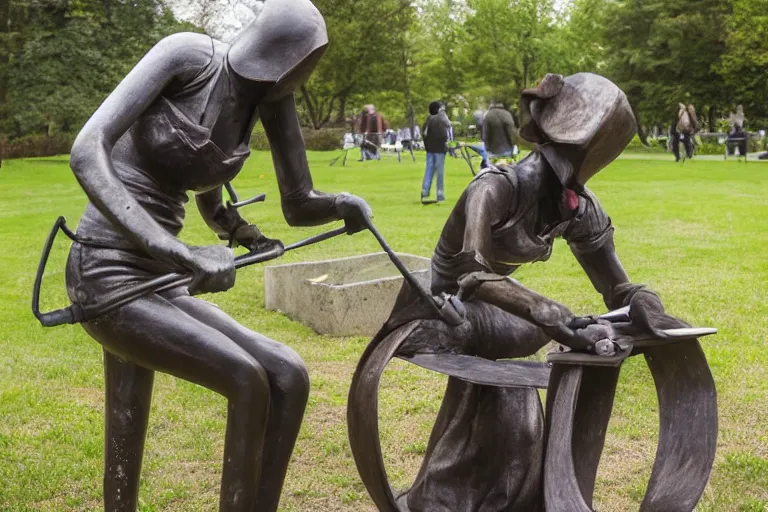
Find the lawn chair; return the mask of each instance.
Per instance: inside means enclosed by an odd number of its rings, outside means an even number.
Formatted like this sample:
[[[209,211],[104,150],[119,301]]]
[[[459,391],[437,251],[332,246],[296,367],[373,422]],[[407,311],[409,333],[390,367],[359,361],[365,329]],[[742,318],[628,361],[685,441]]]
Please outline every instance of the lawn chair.
[[[343,138],[342,145],[342,153],[330,162],[330,166],[334,166],[337,161],[343,157],[342,166],[346,165],[347,158],[349,150],[356,148],[358,146],[352,133],[345,133]]]

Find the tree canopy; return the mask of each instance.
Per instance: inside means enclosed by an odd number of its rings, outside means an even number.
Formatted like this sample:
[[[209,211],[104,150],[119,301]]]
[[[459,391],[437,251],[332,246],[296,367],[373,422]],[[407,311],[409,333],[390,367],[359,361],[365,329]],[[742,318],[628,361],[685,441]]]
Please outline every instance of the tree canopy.
[[[499,99],[513,108],[521,90],[536,84],[546,73],[597,72],[615,81],[628,95],[642,126],[669,125],[678,102],[693,103],[711,129],[738,104],[743,104],[751,130],[768,125],[768,0],[691,0],[682,3],[663,0],[487,0],[313,0],[326,19],[331,45],[308,83],[296,93],[302,124],[316,128],[342,124],[365,103],[371,103],[396,123],[412,122],[411,114],[421,118],[430,100],[440,99],[463,112]],[[75,131],[147,49],[166,34],[195,27],[178,21],[160,0],[0,0],[0,136],[12,137],[33,134]],[[173,0],[175,5],[197,2],[201,0]]]

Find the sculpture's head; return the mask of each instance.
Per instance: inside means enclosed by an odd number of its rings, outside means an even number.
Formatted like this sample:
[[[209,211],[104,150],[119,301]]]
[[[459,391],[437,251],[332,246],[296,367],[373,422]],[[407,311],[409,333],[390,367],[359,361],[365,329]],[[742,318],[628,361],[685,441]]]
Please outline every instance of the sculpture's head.
[[[325,23],[321,14],[310,0],[267,0],[253,22],[244,28],[235,38],[231,44],[227,56],[231,69],[238,75],[248,80],[273,84],[268,95],[268,99],[278,99],[292,92],[306,82],[328,45],[328,37]]]
[[[571,188],[581,185],[616,158],[623,150],[636,132],[636,121],[626,96],[614,83],[599,75],[588,73],[579,73],[564,78],[560,75],[548,74],[536,88],[524,90],[521,94],[520,107],[521,126],[520,131],[521,137],[536,144],[538,150],[551,166],[562,186]]]

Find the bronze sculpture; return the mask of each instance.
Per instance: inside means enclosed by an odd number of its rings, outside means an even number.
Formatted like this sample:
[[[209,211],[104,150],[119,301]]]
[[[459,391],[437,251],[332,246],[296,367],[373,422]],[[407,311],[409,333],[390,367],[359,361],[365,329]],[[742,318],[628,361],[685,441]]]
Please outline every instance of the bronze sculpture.
[[[538,146],[514,167],[489,168],[478,174],[463,193],[445,225],[432,258],[432,294],[456,294],[465,303],[466,321],[457,327],[439,320],[406,282],[389,319],[366,349],[355,372],[348,402],[349,437],[358,470],[376,506],[384,512],[538,511],[591,511],[592,492],[622,359],[643,352],[658,384],[662,427],[658,455],[642,510],[691,511],[702,494],[714,457],[717,422],[714,383],[700,347],[690,331],[667,331],[687,325],[666,314],[657,294],[640,285],[632,284],[615,253],[612,222],[584,183],[618,156],[634,134],[636,123],[624,93],[607,79],[587,72],[570,76],[548,75],[537,88],[522,92],[521,136]],[[378,437],[377,393],[380,376],[391,357],[399,357],[451,376],[417,478],[411,488],[396,496],[389,487]],[[566,308],[506,277],[524,263],[548,259],[555,237],[563,237],[609,309],[619,310],[605,318],[577,317]],[[553,369],[537,363],[492,360],[531,355],[552,339],[572,350],[551,356]],[[549,387],[546,420],[535,388]],[[686,342],[673,343],[674,334],[681,334]]]
[[[71,166],[90,201],[79,225],[67,266],[67,288],[72,302],[82,310],[169,271],[194,275],[191,284],[148,294],[83,324],[84,329],[104,347],[106,394],[106,437],[104,504],[108,511],[134,511],[137,507],[139,477],[155,370],[202,385],[225,396],[229,402],[220,503],[220,511],[276,511],[285,474],[301,422],[309,390],[308,374],[301,358],[291,349],[243,327],[213,305],[190,294],[225,290],[234,285],[235,267],[232,250],[224,246],[188,247],[176,238],[182,227],[187,191],[195,191],[197,206],[208,225],[221,237],[251,249],[272,246],[280,253],[280,242],[270,241],[222,200],[222,186],[237,175],[249,153],[248,143],[254,122],[260,117],[269,138],[286,221],[293,226],[317,225],[344,218],[349,233],[361,228],[370,211],[364,200],[348,194],[329,195],[313,189],[292,92],[306,80],[329,43],[323,18],[309,0],[268,0],[256,19],[229,45],[200,34],[177,34],[160,41],[131,71],[85,125],[72,148]]]

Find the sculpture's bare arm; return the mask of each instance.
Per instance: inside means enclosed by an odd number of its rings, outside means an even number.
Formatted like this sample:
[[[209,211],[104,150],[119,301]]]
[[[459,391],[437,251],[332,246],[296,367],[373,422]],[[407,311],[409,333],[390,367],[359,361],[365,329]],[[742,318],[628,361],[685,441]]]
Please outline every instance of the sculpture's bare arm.
[[[609,310],[617,309],[622,306],[623,298],[617,295],[616,290],[620,284],[630,283],[630,278],[619,260],[612,238],[600,247],[587,253],[582,253],[574,250],[573,252],[577,260],[584,270],[595,288],[603,297],[604,302]]]
[[[259,106],[260,118],[265,129],[269,142],[281,197],[283,213],[289,225],[296,226],[320,225],[341,218],[337,211],[336,204],[337,196],[314,190],[306,154],[305,145],[301,132],[293,93],[273,102],[264,103]]]
[[[223,187],[220,186],[202,193],[196,194],[195,198],[198,209],[207,226],[223,239],[229,239],[239,227],[248,224],[246,220],[241,217],[236,209],[224,206],[222,198],[222,191]]]

